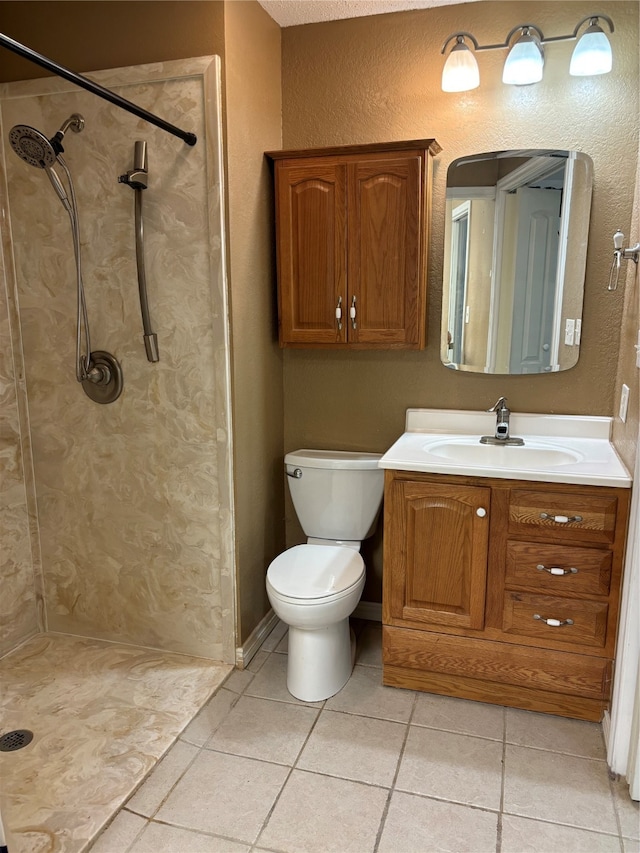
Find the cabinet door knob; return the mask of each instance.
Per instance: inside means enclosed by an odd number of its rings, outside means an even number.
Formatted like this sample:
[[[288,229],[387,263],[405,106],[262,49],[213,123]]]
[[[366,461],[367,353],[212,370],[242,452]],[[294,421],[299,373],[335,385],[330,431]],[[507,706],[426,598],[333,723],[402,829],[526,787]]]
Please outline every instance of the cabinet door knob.
[[[533,617],[534,620],[538,620],[542,621],[546,624],[551,627],[557,627],[570,626],[574,624],[573,620],[569,619],[564,620],[560,620],[553,618],[546,618],[536,613]]]
[[[477,516],[481,517],[482,518],[486,516],[487,512],[485,508],[481,507],[478,507],[476,511]]]
[[[356,297],[355,294],[352,298],[352,302],[350,307],[350,311],[349,311],[352,327],[354,330],[357,328],[356,321]]]
[[[342,297],[340,296],[335,310],[335,314],[337,325],[338,330],[341,331],[342,329]]]
[[[544,571],[552,575],[559,576],[570,574],[578,574],[578,569],[574,567],[569,568],[555,567],[548,567],[542,564],[538,564],[535,568],[539,571]]]

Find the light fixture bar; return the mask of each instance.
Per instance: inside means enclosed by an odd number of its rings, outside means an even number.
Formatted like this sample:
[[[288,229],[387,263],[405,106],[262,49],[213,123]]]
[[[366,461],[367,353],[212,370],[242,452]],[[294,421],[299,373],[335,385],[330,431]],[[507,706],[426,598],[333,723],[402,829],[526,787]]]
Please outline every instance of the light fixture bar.
[[[481,51],[503,49],[507,49],[511,48],[510,41],[515,33],[526,28],[535,30],[538,35],[541,44],[545,44],[555,42],[576,40],[578,37],[578,32],[581,26],[586,22],[594,19],[605,20],[609,26],[611,34],[614,32],[614,25],[612,20],[609,16],[602,14],[586,15],[576,26],[573,33],[564,35],[545,37],[540,28],[536,25],[527,23],[518,25],[511,30],[503,43],[484,45],[480,45],[472,34],[462,31],[454,33],[447,38],[441,50],[441,54],[444,55],[448,44],[453,39],[461,35],[471,40],[476,51]]]
[[[442,91],[455,92],[467,91],[479,86],[479,71],[473,53],[492,50],[509,50],[502,78],[503,82],[512,85],[525,85],[538,82],[542,79],[544,67],[544,45],[557,42],[578,40],[571,59],[570,72],[571,76],[590,76],[607,73],[612,67],[611,47],[605,34],[599,24],[601,20],[608,24],[610,32],[614,33],[614,24],[609,16],[602,14],[593,14],[582,17],[572,33],[545,37],[541,29],[534,24],[524,23],[513,27],[503,43],[480,45],[475,37],[469,32],[461,31],[451,34],[445,41],[441,50],[442,56],[446,53],[452,40],[457,43],[450,49],[443,69],[442,80]],[[589,21],[588,29],[579,37],[580,28]],[[473,52],[468,43],[473,44]]]

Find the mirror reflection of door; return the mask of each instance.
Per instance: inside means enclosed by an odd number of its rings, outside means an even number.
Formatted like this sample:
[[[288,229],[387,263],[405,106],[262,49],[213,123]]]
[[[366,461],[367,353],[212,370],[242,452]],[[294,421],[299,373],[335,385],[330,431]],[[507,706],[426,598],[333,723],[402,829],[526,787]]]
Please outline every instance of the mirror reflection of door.
[[[551,371],[552,342],[554,331],[554,319],[561,202],[562,192],[556,189],[521,187],[516,191],[517,207],[517,222],[514,273],[515,280],[511,345],[509,365],[510,373],[525,374],[547,372]]]
[[[466,317],[466,298],[468,279],[470,201],[465,201],[455,208],[452,213],[450,278],[448,332],[448,339],[449,359],[454,364],[458,364],[464,361],[464,329]]]
[[[445,366],[464,371],[517,375],[560,371],[577,364],[581,339],[565,331],[581,321],[594,163],[585,153],[575,151],[525,149],[468,155],[452,162],[447,173],[443,298],[440,357]]]

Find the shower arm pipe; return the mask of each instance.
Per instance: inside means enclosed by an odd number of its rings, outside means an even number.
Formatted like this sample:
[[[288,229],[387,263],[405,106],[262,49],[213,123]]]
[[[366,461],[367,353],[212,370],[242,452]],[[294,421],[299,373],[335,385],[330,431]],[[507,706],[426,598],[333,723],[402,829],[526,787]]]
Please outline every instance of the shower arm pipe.
[[[106,100],[118,107],[129,112],[161,129],[178,137],[191,147],[197,143],[197,136],[191,132],[185,131],[118,95],[110,90],[38,53],[17,41],[5,35],[0,32],[0,45],[33,63],[40,66]]]

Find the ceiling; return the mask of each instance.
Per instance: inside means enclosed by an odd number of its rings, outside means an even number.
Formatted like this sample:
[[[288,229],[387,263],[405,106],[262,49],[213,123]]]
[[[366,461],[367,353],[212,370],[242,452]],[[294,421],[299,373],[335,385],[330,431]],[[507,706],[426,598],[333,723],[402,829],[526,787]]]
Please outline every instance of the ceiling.
[[[477,0],[257,0],[260,4],[281,27],[285,27],[311,23],[410,10],[420,9],[463,2],[477,2]]]

